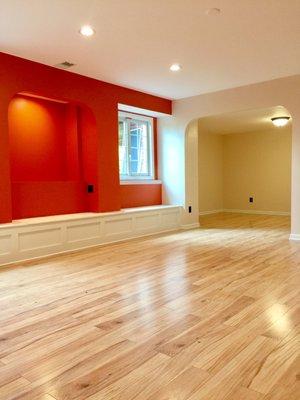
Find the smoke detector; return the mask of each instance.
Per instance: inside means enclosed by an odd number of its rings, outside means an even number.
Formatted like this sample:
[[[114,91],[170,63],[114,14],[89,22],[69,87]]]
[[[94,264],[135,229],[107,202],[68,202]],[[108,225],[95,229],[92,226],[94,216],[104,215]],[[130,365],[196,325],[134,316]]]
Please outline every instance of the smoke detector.
[[[215,8],[210,8],[205,11],[205,14],[209,16],[219,16],[221,13],[221,9],[219,8],[213,7]]]

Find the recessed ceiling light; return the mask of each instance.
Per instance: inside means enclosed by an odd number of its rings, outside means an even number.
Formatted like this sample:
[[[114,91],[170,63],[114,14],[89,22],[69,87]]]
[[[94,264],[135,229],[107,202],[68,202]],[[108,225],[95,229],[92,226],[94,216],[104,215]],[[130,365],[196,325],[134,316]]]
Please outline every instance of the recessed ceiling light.
[[[93,28],[89,25],[83,25],[80,29],[79,31],[81,35],[86,36],[84,37],[89,37],[94,35],[95,32]]]
[[[171,71],[174,72],[180,71],[182,68],[178,63],[175,63],[171,65],[170,68]]]
[[[219,8],[210,8],[205,11],[206,15],[211,16],[217,16],[221,14],[221,9]]]
[[[272,123],[277,127],[281,127],[286,125],[289,121],[290,117],[285,116],[283,117],[275,117],[271,118]]]

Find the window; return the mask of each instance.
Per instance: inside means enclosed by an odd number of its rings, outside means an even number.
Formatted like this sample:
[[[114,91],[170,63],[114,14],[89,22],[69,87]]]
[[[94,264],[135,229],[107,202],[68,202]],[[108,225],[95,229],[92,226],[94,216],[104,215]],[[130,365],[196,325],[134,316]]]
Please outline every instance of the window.
[[[154,179],[153,154],[153,119],[148,117],[120,112],[119,115],[119,171],[121,180],[140,179]]]

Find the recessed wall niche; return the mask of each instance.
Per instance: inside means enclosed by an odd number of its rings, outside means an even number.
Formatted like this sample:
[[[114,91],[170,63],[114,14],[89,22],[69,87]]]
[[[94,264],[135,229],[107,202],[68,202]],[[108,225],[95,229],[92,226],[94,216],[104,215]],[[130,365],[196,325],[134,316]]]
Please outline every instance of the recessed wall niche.
[[[32,217],[93,211],[93,203],[92,199],[95,194],[88,194],[86,190],[87,182],[93,184],[96,179],[96,171],[87,159],[90,155],[93,160],[94,145],[95,123],[93,115],[79,105],[68,102],[24,94],[18,94],[11,100],[8,113],[9,127],[12,204],[12,211],[13,219],[27,218]],[[85,124],[89,127],[89,133],[86,132]]]

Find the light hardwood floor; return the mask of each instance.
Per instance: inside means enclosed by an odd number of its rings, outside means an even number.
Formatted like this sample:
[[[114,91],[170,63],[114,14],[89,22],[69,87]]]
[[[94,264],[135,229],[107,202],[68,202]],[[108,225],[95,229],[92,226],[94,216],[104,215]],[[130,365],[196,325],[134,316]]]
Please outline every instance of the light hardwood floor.
[[[289,219],[284,217],[221,214],[201,218],[202,229],[149,237],[0,269],[0,400],[39,400],[130,400],[300,400],[299,315],[299,283],[300,243],[289,242]]]

